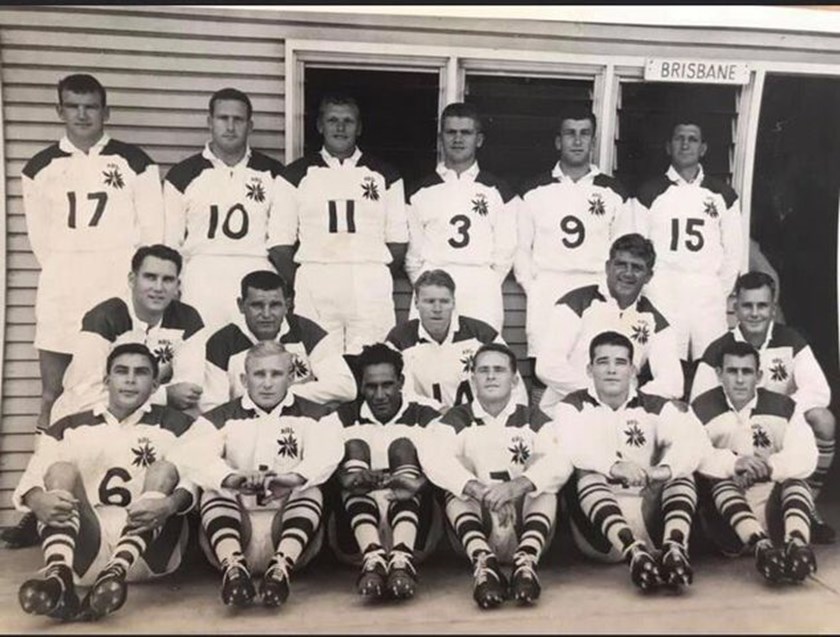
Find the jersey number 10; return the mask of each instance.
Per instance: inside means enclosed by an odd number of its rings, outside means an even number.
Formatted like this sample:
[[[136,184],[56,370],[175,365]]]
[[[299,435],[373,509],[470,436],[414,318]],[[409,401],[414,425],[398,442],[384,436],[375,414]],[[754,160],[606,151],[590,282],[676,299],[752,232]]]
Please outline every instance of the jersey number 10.
[[[227,210],[222,226],[222,233],[227,237],[231,239],[240,239],[247,235],[249,227],[249,219],[247,211],[242,204],[237,203]],[[210,217],[208,229],[208,239],[213,239],[216,235],[219,223],[219,207],[213,204],[210,210]],[[234,217],[238,220],[238,229],[234,230]]]

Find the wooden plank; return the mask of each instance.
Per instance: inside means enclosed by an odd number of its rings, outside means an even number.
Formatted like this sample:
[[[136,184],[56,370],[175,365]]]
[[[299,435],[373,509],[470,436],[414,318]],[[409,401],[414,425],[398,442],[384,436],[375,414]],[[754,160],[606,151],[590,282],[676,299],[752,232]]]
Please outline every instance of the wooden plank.
[[[4,431],[0,438],[0,454],[17,452],[24,453],[32,453],[34,449],[35,432],[24,433],[8,434]]]
[[[11,325],[30,324],[34,324],[35,322],[34,310],[30,308],[8,307],[6,313],[7,323]]]
[[[31,378],[10,378],[3,380],[3,394],[5,399],[20,397],[34,397],[40,399],[41,395],[40,381],[33,382]]]
[[[23,471],[4,471],[0,473],[0,489],[5,490],[14,490],[23,474]]]
[[[41,270],[33,254],[21,252],[10,252],[7,256],[8,260],[7,265],[8,270]]]
[[[34,306],[36,294],[36,290],[31,288],[25,289],[9,287],[7,291],[7,306],[14,307],[24,306],[25,307],[30,307]]]
[[[8,279],[7,279],[9,288],[17,288],[34,289],[37,285],[39,274],[39,270],[30,269],[24,270],[13,270],[9,267]]]
[[[0,471],[7,471],[23,470],[25,469],[31,455],[30,453],[16,452],[0,454]]]
[[[7,361],[7,365],[3,368],[4,379],[38,379],[40,374],[40,369],[37,361]]]
[[[38,361],[38,354],[33,345],[34,337],[34,325],[29,326],[7,326],[5,350],[5,359],[8,364],[11,361]],[[12,338],[18,335],[18,330],[26,329],[24,337],[17,341],[13,341]]]
[[[29,416],[22,416],[4,416],[2,419],[2,431],[4,434],[23,433],[34,433],[36,426],[36,418]]]

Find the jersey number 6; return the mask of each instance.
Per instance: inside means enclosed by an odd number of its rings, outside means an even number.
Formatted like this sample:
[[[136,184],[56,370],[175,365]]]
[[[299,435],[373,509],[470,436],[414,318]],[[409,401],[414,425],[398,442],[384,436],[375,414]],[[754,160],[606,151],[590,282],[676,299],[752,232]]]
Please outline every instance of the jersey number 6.
[[[127,489],[121,486],[108,486],[116,479],[121,480],[123,484],[131,480],[131,476],[126,469],[119,467],[111,467],[105,474],[99,486],[99,499],[102,504],[120,506],[124,507],[129,505],[131,501],[131,492]]]

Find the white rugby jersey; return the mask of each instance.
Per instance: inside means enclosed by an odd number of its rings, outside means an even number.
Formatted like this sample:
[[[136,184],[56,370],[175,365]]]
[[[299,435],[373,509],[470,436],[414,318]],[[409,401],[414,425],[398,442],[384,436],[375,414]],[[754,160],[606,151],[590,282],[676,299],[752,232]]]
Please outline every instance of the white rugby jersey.
[[[222,483],[227,476],[236,471],[257,471],[262,464],[278,474],[295,472],[307,481],[295,490],[301,490],[321,484],[329,478],[338,466],[344,451],[341,425],[335,413],[327,414],[323,407],[287,392],[286,396],[271,412],[266,412],[255,404],[247,394],[224,404],[204,414],[195,421],[195,436],[190,437],[189,444],[180,448],[177,461],[187,476],[203,489],[222,490]],[[243,505],[250,510],[261,508],[279,508],[276,501],[257,506],[255,496],[242,496]]]
[[[691,475],[701,460],[700,446],[704,441],[705,434],[700,425],[690,414],[680,411],[669,401],[660,397],[631,390],[625,403],[616,410],[600,401],[592,384],[587,388],[578,390],[570,394],[556,407],[555,416],[560,444],[566,450],[576,468],[600,473],[609,477],[611,467],[618,461],[632,462],[647,470],[664,466],[669,467],[673,478]],[[639,491],[640,487],[627,487]]]
[[[759,358],[762,377],[759,386],[791,397],[803,412],[815,407],[828,408],[831,398],[831,390],[826,378],[808,343],[794,328],[771,321],[764,341],[759,349]],[[711,388],[720,386],[715,369],[720,358],[720,353],[727,344],[734,341],[747,342],[739,326],[736,327],[712,342],[703,354],[693,381],[691,394],[693,399]]]
[[[426,427],[420,449],[420,458],[423,471],[433,483],[462,499],[464,486],[474,478],[486,484],[511,480],[523,476],[530,480],[536,488],[528,496],[535,497],[543,493],[556,493],[568,479],[573,469],[569,459],[559,446],[554,431],[548,425],[550,419],[541,411],[510,401],[497,417],[490,416],[477,401],[454,407]],[[464,459],[470,466],[464,466],[460,459]]]
[[[631,340],[634,349],[633,362],[640,372],[645,364],[649,362],[652,379],[640,388],[647,394],[655,394],[669,398],[677,398],[683,395],[683,375],[672,327],[647,297],[640,295],[635,303],[622,310],[609,292],[606,282],[596,285],[581,287],[566,294],[555,304],[541,349],[537,354],[536,373],[540,380],[548,386],[540,405],[546,411],[560,399],[578,389],[586,388],[590,382],[585,369],[589,361],[589,344],[597,334],[610,330],[623,334]]]
[[[478,167],[477,162],[459,175],[442,163],[437,166],[436,172],[421,182],[409,193],[407,210],[409,234],[409,243],[405,261],[405,269],[412,283],[431,263],[440,268],[450,264],[491,267],[498,275],[501,284],[512,266],[516,247],[516,227],[519,199],[504,181]]]
[[[294,382],[289,391],[303,398],[322,404],[332,401],[344,402],[355,399],[357,390],[353,374],[342,355],[341,341],[337,333],[329,334],[312,320],[287,312],[276,339],[293,356]],[[245,388],[241,381],[247,351],[260,341],[248,328],[242,317],[218,330],[207,340],[205,354],[204,390],[200,402],[202,411],[206,411],[245,394]]]
[[[670,271],[697,274],[705,273],[719,279],[722,290],[727,295],[732,288],[741,265],[742,235],[740,208],[736,192],[725,182],[705,175],[701,165],[694,181],[688,184],[671,165],[666,173],[643,184],[633,202],[634,216],[638,231],[652,240],[657,256],[657,272]]]
[[[92,409],[63,418],[38,435],[40,440],[12,497],[14,506],[19,510],[28,510],[21,500],[34,487],[45,489],[43,478],[48,468],[56,462],[70,462],[78,469],[89,501],[94,507],[104,505],[129,506],[142,492],[147,468],[159,459],[172,460],[175,448],[189,436],[193,418],[179,411],[147,402],[123,420],[118,420],[107,408],[106,403],[99,403]],[[192,483],[182,475],[177,486],[190,492],[195,503],[196,488]]]
[[[589,173],[576,181],[562,173],[559,162],[552,171],[543,173],[523,186],[521,211],[518,217],[518,245],[514,266],[516,278],[526,291],[539,271],[580,272],[602,273],[613,239],[633,231],[633,221],[626,191],[617,180],[601,172],[596,165],[591,165]]]
[[[48,262],[52,252],[99,252],[124,250],[131,251],[141,245],[160,243],[163,238],[163,206],[158,165],[139,147],[112,139],[106,134],[86,153],[74,146],[66,136],[32,157],[22,169],[22,186],[28,234],[33,251],[42,266]]]
[[[278,214],[270,220],[269,245],[293,245],[300,240],[294,259],[299,263],[391,263],[392,257],[386,243],[407,243],[408,235],[403,181],[393,167],[357,149],[352,156],[342,161],[332,156],[325,150],[302,157],[288,166],[279,182],[277,205]]]
[[[433,399],[448,407],[472,401],[475,393],[471,383],[471,373],[474,355],[481,345],[493,342],[506,345],[500,334],[485,322],[453,312],[449,330],[442,343],[438,343],[424,328],[419,318],[396,325],[386,337],[386,342],[403,354],[405,385],[407,390],[421,396]],[[528,405],[527,391],[518,372],[519,381],[514,389],[514,399],[520,403]]]
[[[802,411],[791,398],[762,388],[758,389],[755,397],[738,412],[734,409],[721,386],[699,395],[691,404],[691,409],[704,426],[707,437],[711,444],[706,447],[698,471],[715,478],[726,478],[735,476],[735,463],[739,455],[754,455],[766,461],[772,469],[771,481],[780,482],[789,479],[804,479],[811,475],[816,467],[818,453],[813,433],[804,418]]]
[[[203,151],[184,160],[171,168],[166,176],[164,184],[165,219],[165,242],[178,250],[186,257],[201,254],[241,256],[267,256],[269,217],[274,214],[277,177],[281,174],[282,164],[268,156],[248,147],[242,161],[230,167],[212,153],[208,142]]]
[[[166,386],[186,381],[203,386],[205,331],[201,317],[193,307],[179,301],[172,301],[156,325],[150,325],[136,317],[130,295],[126,298],[113,297],[98,304],[84,315],[81,329],[73,346],[73,358],[63,378],[64,393],[58,399],[54,412],[59,416],[87,409],[106,399],[107,391],[103,381],[108,353],[117,345],[124,343],[144,343],[158,360],[160,387],[151,398],[155,404],[167,404]]]
[[[344,428],[344,441],[357,440],[364,441],[369,447],[371,459],[370,468],[374,470],[384,470],[389,468],[388,449],[393,440],[406,437],[419,450],[424,429],[430,422],[441,416],[440,404],[432,400],[403,392],[401,407],[392,419],[384,423],[376,418],[365,401],[355,401],[341,406],[337,413]]]

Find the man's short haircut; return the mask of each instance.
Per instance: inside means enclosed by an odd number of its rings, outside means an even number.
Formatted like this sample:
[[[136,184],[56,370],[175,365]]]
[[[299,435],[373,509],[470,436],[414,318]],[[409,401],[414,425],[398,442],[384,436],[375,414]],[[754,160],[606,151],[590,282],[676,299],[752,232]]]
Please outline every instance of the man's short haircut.
[[[158,361],[146,345],[142,343],[130,342],[116,345],[109,353],[106,360],[106,373],[110,374],[112,368],[115,360],[120,356],[126,354],[137,354],[145,356],[149,361],[152,369],[153,377],[157,379],[159,372],[159,366]]]
[[[244,364],[244,368],[247,373],[249,361],[274,355],[288,355],[289,361],[289,369],[291,369],[293,358],[291,353],[281,344],[276,341],[270,340],[268,341],[261,341],[249,348],[246,354]]]
[[[701,141],[705,140],[705,135],[706,125],[705,118],[702,114],[690,111],[684,111],[673,116],[670,121],[670,125],[667,133],[669,142],[673,138],[674,132],[677,126],[684,125],[692,125],[696,126],[700,129]]]
[[[243,277],[240,284],[240,299],[245,299],[249,288],[257,290],[270,291],[279,289],[283,291],[284,299],[289,300],[291,292],[288,284],[284,278],[276,272],[268,270],[259,270],[250,272]]]
[[[347,106],[354,110],[357,121],[361,122],[361,114],[359,105],[355,98],[351,96],[343,94],[329,94],[323,96],[319,104],[317,120],[322,121],[323,116],[329,106]]]
[[[154,244],[149,246],[143,246],[138,249],[132,258],[131,265],[131,270],[136,274],[140,269],[145,259],[150,256],[173,262],[176,266],[177,275],[180,275],[182,267],[183,260],[178,251],[168,246],[161,244]]]
[[[582,120],[586,119],[590,121],[592,125],[592,134],[594,135],[597,129],[597,119],[591,108],[579,103],[573,103],[562,108],[558,115],[556,122],[556,134],[559,135],[561,134],[563,122],[567,120]]]
[[[722,369],[725,356],[729,355],[731,356],[742,357],[753,356],[756,364],[756,370],[760,369],[760,356],[758,351],[750,343],[743,341],[728,340],[723,346],[716,361],[716,368]]]
[[[589,347],[589,362],[594,364],[596,348],[606,345],[625,347],[628,351],[628,357],[632,362],[634,354],[634,348],[630,339],[623,334],[615,331],[605,331],[596,335],[591,341]]]
[[[362,376],[366,368],[373,365],[382,364],[389,364],[393,367],[398,377],[402,375],[404,364],[403,358],[401,353],[385,343],[376,343],[364,346],[356,361],[356,365]]]
[[[750,271],[738,277],[735,287],[736,296],[743,290],[755,290],[764,287],[768,287],[771,292],[771,296],[775,301],[776,295],[776,283],[772,276],[764,272],[758,271]]]
[[[440,130],[443,131],[445,120],[450,117],[459,118],[468,118],[474,120],[477,133],[483,131],[483,123],[477,107],[472,104],[461,102],[454,102],[447,105],[442,112],[440,116]]]
[[[452,277],[445,271],[441,269],[426,270],[417,278],[413,288],[416,295],[421,287],[432,286],[438,286],[447,288],[455,295],[456,286]]]
[[[94,93],[98,94],[103,108],[107,106],[106,90],[96,78],[88,74],[72,74],[61,79],[58,83],[57,88],[59,104],[63,104],[62,97],[62,92],[67,91],[79,94],[87,94]]]
[[[612,260],[618,252],[626,252],[637,258],[642,258],[645,262],[649,270],[653,270],[656,259],[655,249],[652,242],[648,239],[637,233],[629,233],[617,238],[612,244],[609,251],[609,259]]]
[[[505,355],[508,359],[510,367],[513,372],[517,372],[517,359],[515,353],[507,346],[501,343],[491,342],[484,344],[478,348],[473,357],[473,366],[471,371],[474,371],[479,358],[483,354],[487,352],[496,352]]]
[[[249,120],[252,118],[253,110],[252,104],[248,96],[243,92],[234,88],[228,87],[216,91],[210,98],[208,107],[210,116],[213,116],[216,102],[223,100],[232,100],[241,102],[246,105],[247,117]]]

